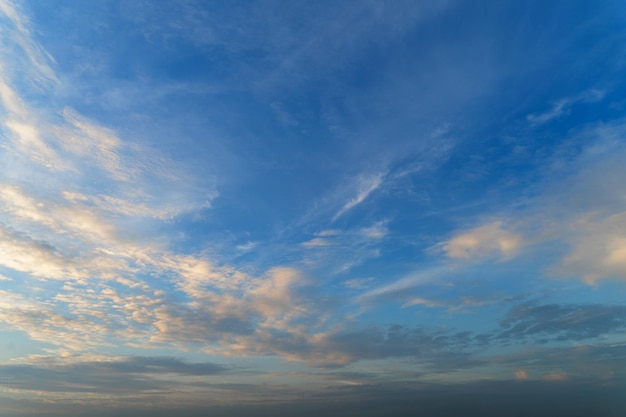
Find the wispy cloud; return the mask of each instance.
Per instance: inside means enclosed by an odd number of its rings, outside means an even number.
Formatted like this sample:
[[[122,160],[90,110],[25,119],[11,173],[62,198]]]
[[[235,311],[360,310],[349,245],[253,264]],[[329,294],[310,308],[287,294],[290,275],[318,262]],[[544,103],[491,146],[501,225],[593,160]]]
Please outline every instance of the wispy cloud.
[[[573,247],[570,253],[565,256],[556,270],[560,274],[568,276],[577,276],[589,284],[596,284],[599,279],[610,278],[626,280],[626,233],[621,226],[626,223],[626,211],[605,218],[595,219],[591,216],[586,216],[571,225],[574,232],[571,241]]]
[[[20,13],[18,6],[13,2],[9,0],[2,0],[0,3],[0,10],[6,18],[10,20],[14,28],[9,34],[9,40],[20,47],[22,49],[27,60],[21,64],[15,63],[13,65],[19,65],[19,70],[25,69],[27,74],[32,77],[36,82],[47,81],[59,82],[50,64],[52,57],[48,54],[33,40],[23,13]],[[34,70],[29,71],[30,67]]]
[[[472,229],[464,231],[445,242],[440,244],[442,249],[448,257],[453,258],[474,261],[491,257],[503,259],[508,259],[514,256],[519,251],[523,241],[522,237],[518,234],[505,230],[501,221],[494,221],[494,222]]]
[[[344,204],[340,210],[335,214],[332,220],[334,221],[352,209],[360,204],[368,198],[368,196],[380,187],[383,183],[386,174],[382,173],[362,176],[356,181],[357,195]]]
[[[302,245],[309,248],[312,247],[321,247],[328,246],[332,245],[332,241],[328,240],[330,239],[320,238],[318,237],[302,243]]]
[[[545,112],[536,114],[529,114],[526,119],[533,125],[538,125],[543,124],[566,115],[570,112],[572,107],[575,105],[583,103],[594,103],[602,100],[605,96],[605,92],[600,90],[593,89],[584,92],[576,96],[561,99],[555,102],[550,109]]]
[[[346,281],[342,284],[348,288],[355,289],[365,289],[371,286],[372,284],[376,279],[373,277],[369,277],[365,278],[355,278]]]
[[[330,270],[332,275],[346,272],[372,258],[380,256],[380,246],[384,244],[385,239],[389,233],[387,226],[388,221],[383,220],[363,227],[356,227],[345,230],[335,229],[329,229],[313,234],[317,236],[300,244],[308,250],[306,258],[309,265],[315,268],[316,265]]]
[[[376,302],[392,300],[396,301],[400,293],[402,299],[410,296],[407,290],[428,284],[438,280],[450,273],[450,268],[443,266],[435,266],[437,267],[428,268],[424,270],[419,270],[409,274],[397,280],[367,291],[358,297],[359,301],[366,304]]]

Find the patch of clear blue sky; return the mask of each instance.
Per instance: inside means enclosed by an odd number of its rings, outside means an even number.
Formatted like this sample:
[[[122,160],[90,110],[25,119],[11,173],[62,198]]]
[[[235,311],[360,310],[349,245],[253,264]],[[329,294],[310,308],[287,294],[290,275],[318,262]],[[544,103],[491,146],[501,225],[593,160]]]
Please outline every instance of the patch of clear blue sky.
[[[516,206],[509,204],[541,190],[544,163],[549,163],[576,121],[577,126],[621,116],[618,107],[610,107],[623,93],[620,26],[623,22],[615,2],[594,3],[579,1],[564,3],[524,2],[501,4],[493,2],[453,3],[442,11],[424,9],[428,17],[418,24],[401,20],[398,12],[377,20],[376,7],[369,9],[354,3],[284,4],[271,2],[252,5],[215,2],[164,3],[144,5],[122,2],[39,1],[29,5],[36,38],[55,58],[57,69],[80,87],[59,93],[78,110],[179,158],[200,175],[215,176],[220,194],[212,209],[161,226],[165,233],[180,229],[189,237],[181,244],[195,250],[218,240],[225,242],[224,255],[246,242],[264,242],[263,250],[277,249],[264,264],[274,263],[285,245],[297,245],[325,228],[349,229],[387,219],[391,237],[385,240],[375,264],[395,265],[423,260],[423,251],[455,227],[470,225],[487,211],[515,213]],[[340,206],[324,207],[324,192],[367,172],[397,173],[417,162],[425,167],[404,179],[386,178],[387,184],[334,222],[328,221]],[[527,115],[549,112],[552,103],[590,89],[607,92],[602,101],[574,104],[546,127],[528,127]],[[445,127],[451,149],[440,157],[438,140],[431,139],[434,130]],[[356,275],[365,275],[370,263],[356,267]],[[306,223],[299,223],[311,206],[314,213]]]
[[[284,4],[272,2],[251,5],[214,2],[163,3],[140,6],[129,2],[35,2],[31,6],[36,39],[55,57],[57,68],[81,87],[62,92],[73,107],[181,159],[201,175],[216,176],[220,195],[210,210],[160,226],[164,234],[182,230],[187,238],[179,244],[191,251],[213,246],[225,258],[269,266],[303,256],[291,249],[327,227],[348,230],[387,219],[390,235],[379,248],[380,255],[367,258],[339,277],[374,275],[385,282],[431,262],[426,250],[456,227],[468,227],[493,213],[515,216],[517,207],[541,188],[545,178],[544,165],[552,160],[573,126],[619,117],[619,110],[610,104],[622,94],[620,41],[614,37],[622,21],[612,1],[599,5],[581,1],[564,3],[524,2],[501,4],[493,2],[458,3],[432,12],[418,25],[403,21],[396,13],[376,21],[376,11],[354,3]],[[324,207],[324,192],[367,172],[388,172],[387,184],[335,221],[328,221],[340,206]],[[546,113],[555,102],[593,88],[608,93],[601,102],[574,104],[546,127],[528,125],[527,115]],[[516,293],[535,278],[507,280],[502,290]],[[251,253],[233,256],[234,246],[261,242]],[[442,153],[433,132],[441,128],[451,149]],[[417,164],[424,167],[405,178],[388,178]],[[314,212],[308,221],[300,223],[311,207]],[[542,272],[530,266],[533,276]]]

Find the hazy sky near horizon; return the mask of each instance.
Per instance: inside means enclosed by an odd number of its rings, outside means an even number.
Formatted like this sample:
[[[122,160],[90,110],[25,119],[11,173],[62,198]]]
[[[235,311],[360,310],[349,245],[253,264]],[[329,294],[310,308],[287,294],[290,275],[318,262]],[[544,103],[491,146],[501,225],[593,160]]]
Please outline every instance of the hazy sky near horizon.
[[[626,371],[626,6],[620,1],[257,1],[0,0],[0,411],[3,416],[203,414],[209,409],[221,415],[388,415],[507,414],[512,406],[521,414],[588,412],[598,416],[623,416]]]

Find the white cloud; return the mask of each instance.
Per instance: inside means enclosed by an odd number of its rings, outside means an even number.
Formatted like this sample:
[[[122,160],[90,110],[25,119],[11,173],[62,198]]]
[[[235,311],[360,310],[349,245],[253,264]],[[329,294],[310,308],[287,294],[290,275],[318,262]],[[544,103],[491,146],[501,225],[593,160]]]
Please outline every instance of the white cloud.
[[[533,125],[539,125],[568,114],[573,106],[580,103],[592,103],[600,101],[604,98],[606,92],[594,89],[593,89],[584,92],[576,96],[561,99],[555,102],[550,109],[545,112],[537,114],[531,114],[527,116],[527,120]]]
[[[302,243],[302,245],[308,248],[329,246],[333,244],[331,240],[324,238],[315,238],[308,241]]]
[[[208,208],[217,194],[212,180],[194,178],[168,158],[149,148],[138,144],[133,138],[121,137],[114,131],[66,106],[46,108],[29,100],[31,82],[24,82],[24,76],[35,82],[34,89],[55,98],[56,87],[66,87],[56,76],[50,64],[54,61],[34,40],[28,28],[28,22],[15,3],[8,1],[0,1],[0,17],[4,16],[11,22],[3,27],[3,36],[0,40],[0,57],[3,63],[0,73],[0,102],[6,111],[0,122],[0,127],[10,141],[6,146],[14,159],[19,160],[20,177],[34,177],[33,172],[46,179],[49,190],[57,189],[60,176],[50,176],[48,171],[65,171],[68,175],[78,174],[91,179],[83,187],[75,181],[63,184],[65,189],[60,191],[88,194],[91,205],[97,205],[99,210],[132,216],[144,216],[165,220],[187,213]],[[94,197],[87,187],[107,188],[108,192]],[[102,172],[94,172],[94,167]]]
[[[25,119],[27,117],[28,113],[24,104],[20,98],[12,88],[6,83],[0,79],[0,98],[7,112],[21,119]]]
[[[387,225],[387,221],[381,221],[376,223],[371,226],[363,228],[360,231],[361,234],[367,238],[374,239],[380,239],[386,236],[389,232]]]
[[[202,299],[215,292],[216,289],[221,290],[232,290],[238,288],[247,278],[246,274],[227,266],[216,266],[207,260],[196,256],[186,255],[165,255],[161,261],[156,260],[155,265],[168,271],[174,271],[178,276],[177,280],[180,287],[187,295],[193,299]]]
[[[381,186],[386,174],[382,173],[375,173],[377,174],[365,175],[360,177],[357,181],[356,187],[357,189],[357,195],[346,203],[343,206],[333,217],[333,222],[348,211],[360,204],[373,192]]]
[[[433,282],[450,273],[451,269],[445,266],[437,266],[429,269],[416,271],[405,276],[393,282],[373,289],[362,294],[358,298],[358,300],[363,303],[367,303],[403,292],[409,289],[421,286]]]
[[[568,111],[571,105],[571,99],[562,99],[553,104],[551,109],[543,113],[537,114],[532,114],[527,116],[527,119],[530,123],[535,125],[544,123],[561,116],[567,111]]]
[[[304,279],[300,272],[294,268],[280,267],[269,271],[266,279],[262,281],[253,289],[249,293],[248,300],[256,311],[260,313],[264,318],[262,325],[266,326],[282,328],[287,328],[291,319],[304,313],[305,307],[297,302],[296,296],[291,289],[296,285],[302,285]]]
[[[0,291],[0,321],[9,325],[13,328],[25,332],[31,339],[59,346],[71,350],[84,350],[103,345],[103,337],[107,332],[107,327],[97,321],[90,320],[83,316],[76,316],[72,317],[59,313],[52,304],[48,302],[35,301],[20,294],[4,291]]]
[[[438,307],[446,307],[448,306],[444,303],[419,297],[415,297],[410,300],[402,305],[403,308],[419,305],[423,305],[424,306],[433,308]]]
[[[323,237],[327,237],[336,236],[342,233],[340,232],[342,231],[335,229],[326,229],[328,230],[324,230],[316,234],[318,236]]]
[[[39,46],[32,38],[23,14],[20,13],[13,2],[6,0],[0,0],[0,11],[13,23],[15,30],[9,33],[9,39],[21,48],[26,56],[27,60],[27,65],[22,66],[27,69],[28,74],[34,78],[37,82],[46,81],[50,81],[59,82],[49,63],[52,61],[52,57],[39,47]]]
[[[600,279],[611,278],[626,280],[626,211],[604,218],[595,218],[588,216],[581,218],[570,226],[574,235],[568,240],[572,247],[571,252],[563,258],[560,266],[556,269],[557,273],[568,276],[580,277],[585,283],[594,284]]]
[[[30,238],[0,228],[0,265],[18,271],[27,272],[35,276],[43,278],[66,279],[82,277],[86,275],[80,269],[66,258],[60,256],[54,248],[42,242],[38,242]]]
[[[69,123],[70,127],[60,126],[56,128],[57,132],[57,137],[62,146],[76,155],[82,158],[86,158],[94,161],[97,166],[109,173],[113,179],[120,181],[129,181],[135,174],[134,169],[131,165],[123,164],[120,154],[121,141],[112,130],[97,125],[89,121],[74,111],[67,108],[63,110],[64,119]]]
[[[57,151],[45,141],[41,132],[47,130],[38,125],[38,119],[37,115],[32,113],[28,108],[15,90],[3,80],[4,76],[0,70],[0,98],[4,107],[6,110],[6,114],[2,121],[2,125],[14,148],[14,152],[37,164],[54,171],[71,169],[71,165],[60,157]]]
[[[21,153],[29,155],[32,160],[53,170],[64,168],[63,164],[55,151],[44,142],[41,138],[37,127],[30,124],[23,123],[13,120],[7,120],[5,124],[13,134],[12,136],[15,140]]]
[[[522,243],[522,237],[503,228],[501,221],[494,221],[494,222],[472,229],[462,232],[458,234],[446,242],[441,243],[440,246],[449,258],[464,259],[473,261],[491,258],[509,259],[516,255],[520,250]]]
[[[237,245],[235,248],[240,251],[245,252],[247,252],[255,248],[258,244],[258,242],[250,242],[250,241],[243,244]]]
[[[368,288],[371,284],[372,282],[376,280],[374,277],[368,277],[366,278],[356,278],[348,280],[343,282],[343,285],[348,288],[355,289],[364,289]]]

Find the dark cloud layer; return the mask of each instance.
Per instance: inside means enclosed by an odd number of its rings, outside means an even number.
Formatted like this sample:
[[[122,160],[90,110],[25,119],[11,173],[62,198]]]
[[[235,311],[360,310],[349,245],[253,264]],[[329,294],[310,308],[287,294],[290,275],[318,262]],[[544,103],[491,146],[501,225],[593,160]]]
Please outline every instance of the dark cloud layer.
[[[95,407],[91,408],[57,404],[47,406],[48,415],[68,415],[98,417],[162,417],[174,415],[184,417],[214,416],[227,417],[267,417],[281,415],[348,417],[411,416],[445,417],[450,416],[479,417],[522,416],[545,417],[622,417],[626,412],[625,384],[600,384],[581,381],[557,382],[515,382],[490,381],[467,384],[445,385],[423,385],[417,386],[402,384],[372,385],[350,387],[288,404],[237,406],[216,406],[162,407],[104,409]],[[12,401],[6,402],[0,398],[0,403],[8,404],[10,408],[22,407],[24,414],[17,411],[4,415],[8,417],[34,417],[38,413],[27,411],[37,409],[36,403]]]
[[[131,357],[120,360],[97,362],[82,362],[67,364],[52,363],[8,365],[0,365],[0,385],[8,388],[33,391],[65,392],[123,393],[133,390],[138,392],[145,391],[166,390],[170,384],[166,382],[157,380],[159,375],[198,376],[214,375],[226,372],[231,369],[223,365],[210,363],[187,363],[171,357]]]
[[[313,345],[308,341],[286,335],[282,338],[274,337],[271,344],[275,350],[296,355],[304,360],[313,360],[325,366],[339,366],[358,361],[391,358],[414,358],[425,366],[431,366],[444,372],[481,365],[485,362],[474,357],[486,349],[514,345],[522,347],[530,343],[542,345],[553,343],[583,342],[593,345],[609,335],[620,334],[626,326],[626,306],[618,305],[576,304],[542,304],[531,300],[514,304],[499,322],[500,326],[484,333],[449,329],[445,330],[420,327],[393,325],[387,327],[345,328],[327,334]],[[328,361],[323,358],[336,358]]]
[[[555,340],[559,341],[570,340],[581,340],[593,338],[622,329],[626,326],[626,306],[622,305],[561,305],[553,304],[541,305],[531,302],[527,302],[513,307],[500,323],[506,330],[498,335],[497,339],[540,340]]]

